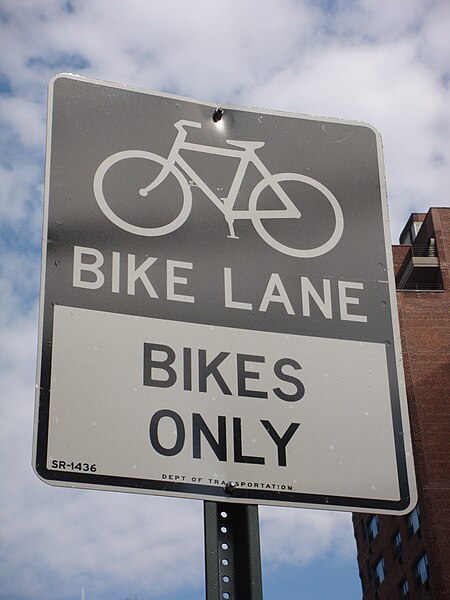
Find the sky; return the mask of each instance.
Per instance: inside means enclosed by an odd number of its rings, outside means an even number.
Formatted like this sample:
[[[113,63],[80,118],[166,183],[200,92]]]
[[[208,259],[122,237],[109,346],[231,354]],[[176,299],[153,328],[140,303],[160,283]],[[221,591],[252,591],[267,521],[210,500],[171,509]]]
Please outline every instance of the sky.
[[[204,597],[202,506],[201,501],[53,487],[41,483],[31,468],[43,203],[47,84],[56,73],[68,72],[112,82],[215,102],[368,122],[380,131],[383,141],[386,179],[392,236],[394,243],[411,212],[426,212],[430,206],[449,206],[450,116],[450,4],[445,0],[229,0],[225,4],[200,0],[0,0],[0,365],[1,535],[0,600],[75,600],[84,588],[86,600],[138,598],[142,600],[192,600]],[[261,506],[260,517],[265,599],[355,600],[361,596],[350,513]]]

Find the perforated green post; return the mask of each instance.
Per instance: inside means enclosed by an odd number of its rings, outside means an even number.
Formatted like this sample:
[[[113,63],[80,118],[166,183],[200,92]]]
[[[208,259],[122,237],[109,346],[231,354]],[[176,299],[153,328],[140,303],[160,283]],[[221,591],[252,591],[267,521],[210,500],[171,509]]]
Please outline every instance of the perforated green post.
[[[262,600],[262,583],[258,507],[254,505],[220,503],[204,501],[205,558],[206,600]]]

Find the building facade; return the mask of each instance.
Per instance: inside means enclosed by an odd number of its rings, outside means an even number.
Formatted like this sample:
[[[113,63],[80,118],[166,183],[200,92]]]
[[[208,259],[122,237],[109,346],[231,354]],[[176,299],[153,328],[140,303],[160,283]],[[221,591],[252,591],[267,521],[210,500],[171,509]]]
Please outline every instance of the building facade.
[[[413,212],[400,237],[400,245],[393,247],[393,252],[403,356],[418,492],[418,504],[410,514],[402,517],[383,515],[353,514],[353,523],[357,549],[363,600],[431,599],[450,600],[450,208],[432,208],[425,214]]]

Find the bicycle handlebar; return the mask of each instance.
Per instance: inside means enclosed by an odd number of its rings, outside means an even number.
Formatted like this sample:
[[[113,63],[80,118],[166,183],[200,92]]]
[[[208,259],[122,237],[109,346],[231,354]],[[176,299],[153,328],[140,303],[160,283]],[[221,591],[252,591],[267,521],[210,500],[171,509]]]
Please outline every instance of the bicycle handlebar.
[[[201,123],[182,119],[183,120],[180,120],[174,124],[174,127],[178,129],[179,131],[185,127],[192,127],[201,128]]]

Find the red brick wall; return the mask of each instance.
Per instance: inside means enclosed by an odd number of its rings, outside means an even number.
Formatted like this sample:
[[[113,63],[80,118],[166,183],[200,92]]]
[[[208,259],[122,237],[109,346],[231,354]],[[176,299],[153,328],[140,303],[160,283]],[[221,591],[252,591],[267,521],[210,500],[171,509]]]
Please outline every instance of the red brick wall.
[[[415,586],[414,564],[424,551],[424,545],[421,531],[411,534],[409,530],[407,517],[395,517],[384,515],[379,515],[379,535],[370,542],[364,538],[363,530],[372,515],[358,515],[354,514],[355,537],[357,541],[358,555],[358,562],[365,585],[363,600],[372,600],[376,598],[383,600],[396,600],[400,598],[399,591],[400,582],[406,576],[409,586],[409,600],[429,600],[433,599],[431,587],[426,585]],[[377,587],[374,580],[368,581],[367,562],[373,567],[382,555],[384,560],[386,579]],[[392,538],[396,531],[400,532],[402,543],[401,558],[394,553]]]
[[[397,245],[393,247],[393,258],[394,270],[396,282],[400,280],[402,275],[410,260],[412,254],[410,245]]]
[[[430,580],[435,600],[450,600],[450,286],[449,271],[450,249],[450,209],[430,209],[418,235],[418,243],[425,243],[431,237],[435,237],[444,290],[440,292],[413,292],[401,291],[397,293],[407,391],[410,415],[424,541],[429,560]]]
[[[436,600],[450,600],[450,264],[450,208],[432,208],[427,214],[416,241],[420,245],[426,245],[430,237],[435,237],[443,285],[443,291],[398,291],[397,295],[407,392],[411,425],[421,517],[421,527],[420,534],[407,539],[407,517],[379,516],[380,533],[370,546],[362,536],[363,524],[370,516],[355,514],[353,518],[358,549],[358,561],[366,587],[363,600],[376,598],[388,600],[399,598],[398,585],[403,575],[407,575],[410,588],[410,599],[432,598]],[[429,588],[423,585],[416,589],[414,585],[413,567],[424,548],[429,560]],[[374,565],[382,552],[386,568],[386,580],[377,588],[367,582],[366,561]],[[393,557],[391,537],[398,527],[406,542],[403,546],[403,564],[399,564]],[[404,246],[393,246],[395,274],[402,270],[406,252]]]

